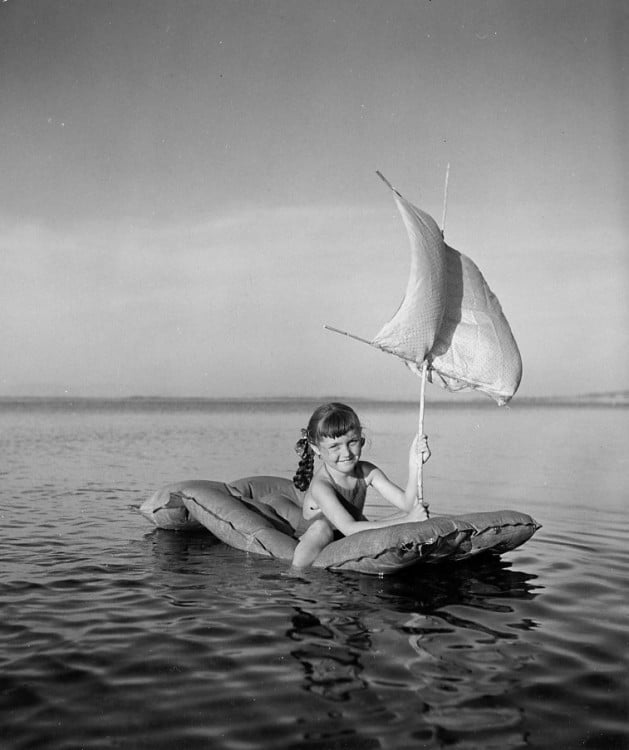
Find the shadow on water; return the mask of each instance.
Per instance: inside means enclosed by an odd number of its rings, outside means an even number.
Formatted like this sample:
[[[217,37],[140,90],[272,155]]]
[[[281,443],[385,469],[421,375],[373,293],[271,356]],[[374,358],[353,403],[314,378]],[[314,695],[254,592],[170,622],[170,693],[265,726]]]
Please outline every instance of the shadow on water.
[[[157,528],[144,535],[144,540],[150,544],[153,558],[158,568],[169,573],[189,573],[196,563],[200,562],[206,554],[215,548],[224,547],[217,538],[206,530],[178,532]]]
[[[430,612],[454,604],[496,611],[510,611],[508,605],[495,601],[495,597],[507,599],[533,599],[536,575],[512,570],[512,564],[494,555],[484,555],[466,562],[411,568],[391,577],[385,578],[364,577],[361,581],[361,590],[366,591],[371,588],[376,596],[384,597],[402,611]]]

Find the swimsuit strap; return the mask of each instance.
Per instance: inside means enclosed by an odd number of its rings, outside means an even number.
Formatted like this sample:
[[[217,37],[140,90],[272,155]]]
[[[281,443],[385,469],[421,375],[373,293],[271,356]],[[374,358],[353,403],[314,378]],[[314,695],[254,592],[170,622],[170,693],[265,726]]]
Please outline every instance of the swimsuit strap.
[[[347,502],[353,505],[355,500],[359,498],[362,500],[366,493],[368,487],[361,468],[360,473],[357,477],[357,485],[352,489],[344,488],[337,484],[330,473],[326,464],[324,464],[326,472],[338,495]]]

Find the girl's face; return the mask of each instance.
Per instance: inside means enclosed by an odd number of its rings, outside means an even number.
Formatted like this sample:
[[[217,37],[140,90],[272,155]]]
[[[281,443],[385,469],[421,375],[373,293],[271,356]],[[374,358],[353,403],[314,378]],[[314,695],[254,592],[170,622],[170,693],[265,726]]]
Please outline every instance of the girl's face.
[[[312,445],[314,451],[321,459],[325,463],[331,468],[343,474],[351,474],[356,466],[360,458],[364,440],[359,430],[353,429],[338,437],[326,437],[322,438],[318,445]]]

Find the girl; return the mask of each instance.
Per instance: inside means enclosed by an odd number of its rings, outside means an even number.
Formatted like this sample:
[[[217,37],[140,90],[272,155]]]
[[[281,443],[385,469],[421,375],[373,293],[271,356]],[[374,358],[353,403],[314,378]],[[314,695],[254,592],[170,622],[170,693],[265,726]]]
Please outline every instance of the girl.
[[[379,468],[370,462],[360,460],[364,439],[360,422],[355,412],[349,407],[340,403],[328,403],[316,409],[296,446],[301,458],[299,467],[293,481],[298,489],[307,491],[304,498],[301,522],[295,531],[300,540],[294,552],[293,565],[302,568],[311,564],[325,546],[341,535],[346,536],[363,530],[381,528],[395,524],[425,520],[424,510],[416,498],[416,485],[418,454],[423,462],[428,460],[430,453],[425,436],[415,437],[409,453],[409,474],[405,491],[389,480]],[[373,487],[385,499],[403,512],[381,521],[368,521],[362,513],[368,486]],[[321,459],[322,464],[313,476],[314,455]]]

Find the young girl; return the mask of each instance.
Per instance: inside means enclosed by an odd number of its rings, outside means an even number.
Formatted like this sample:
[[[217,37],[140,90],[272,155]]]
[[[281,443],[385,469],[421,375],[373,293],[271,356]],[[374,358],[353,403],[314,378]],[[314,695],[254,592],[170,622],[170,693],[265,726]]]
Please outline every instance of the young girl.
[[[360,460],[364,439],[360,422],[355,412],[349,407],[340,403],[330,403],[319,407],[313,414],[295,448],[302,458],[293,481],[299,490],[307,490],[303,504],[303,518],[296,531],[300,540],[294,552],[293,563],[294,567],[307,567],[314,561],[324,547],[335,539],[368,529],[375,529],[401,523],[425,520],[424,510],[416,498],[416,483],[419,453],[423,462],[428,460],[430,453],[425,436],[415,438],[409,451],[409,474],[405,491],[389,480],[379,468],[370,462]],[[362,513],[368,486],[373,487],[385,499],[403,512],[381,521],[368,521]],[[321,459],[321,465],[313,476],[314,455]]]

